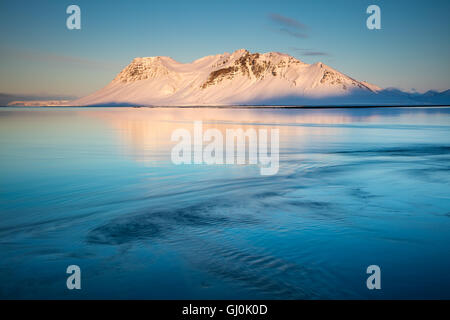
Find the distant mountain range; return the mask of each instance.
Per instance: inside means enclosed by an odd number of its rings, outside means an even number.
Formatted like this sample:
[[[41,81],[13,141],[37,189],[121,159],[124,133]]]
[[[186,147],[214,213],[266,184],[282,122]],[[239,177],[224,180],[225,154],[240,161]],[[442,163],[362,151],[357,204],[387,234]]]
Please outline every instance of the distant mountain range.
[[[70,106],[72,105],[70,100],[16,100],[8,103],[7,106],[25,106],[36,107],[55,106]]]
[[[442,92],[430,91],[424,94],[408,93],[394,89],[383,89],[375,85],[354,79],[322,63],[307,64],[287,54],[272,52],[261,54],[242,49],[234,52],[203,57],[191,63],[184,64],[164,56],[136,58],[116,76],[114,80],[102,89],[83,98],[69,102],[68,104],[84,106],[94,105],[157,106],[201,106],[262,105],[305,106],[368,105],[437,105],[450,104],[450,90]]]
[[[57,106],[65,104],[71,105],[69,104],[76,98],[72,97],[50,96],[35,95],[11,94],[0,93],[0,106],[47,106],[52,105]]]

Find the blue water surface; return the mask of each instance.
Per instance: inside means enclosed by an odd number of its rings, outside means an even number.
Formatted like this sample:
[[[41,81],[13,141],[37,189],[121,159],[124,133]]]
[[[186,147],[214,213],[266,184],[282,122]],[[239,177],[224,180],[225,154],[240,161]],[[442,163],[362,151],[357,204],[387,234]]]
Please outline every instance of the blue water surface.
[[[59,108],[0,108],[0,299],[48,298],[69,299],[91,298],[196,299],[367,299],[450,298],[450,108],[295,109]],[[261,176],[258,165],[174,165],[171,160],[171,133],[180,127],[191,131],[194,120],[202,120],[205,128],[279,129],[280,135],[280,171],[274,176]],[[68,290],[66,268],[73,264],[80,266],[82,273],[82,290]],[[366,267],[375,264],[381,267],[381,290],[368,290]]]

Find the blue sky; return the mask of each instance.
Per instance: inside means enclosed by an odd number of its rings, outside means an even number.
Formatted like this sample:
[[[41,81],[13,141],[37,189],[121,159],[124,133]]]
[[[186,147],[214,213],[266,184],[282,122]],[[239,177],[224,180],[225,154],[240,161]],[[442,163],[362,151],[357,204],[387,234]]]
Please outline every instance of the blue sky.
[[[165,55],[182,62],[189,62],[206,55],[230,52],[242,48],[255,52],[279,51],[290,54],[308,63],[321,61],[359,80],[364,80],[383,87],[394,87],[410,91],[442,90],[450,88],[450,21],[448,17],[450,10],[450,0],[397,0],[393,1],[357,0],[233,1],[186,1],[140,1],[136,0],[122,1],[81,0],[65,1],[5,1],[1,0],[0,8],[0,93],[49,96],[84,96],[104,86],[135,57]],[[66,25],[66,9],[72,3],[81,7],[81,30],[67,30]],[[367,30],[366,25],[366,9],[372,3],[381,7],[381,30]]]

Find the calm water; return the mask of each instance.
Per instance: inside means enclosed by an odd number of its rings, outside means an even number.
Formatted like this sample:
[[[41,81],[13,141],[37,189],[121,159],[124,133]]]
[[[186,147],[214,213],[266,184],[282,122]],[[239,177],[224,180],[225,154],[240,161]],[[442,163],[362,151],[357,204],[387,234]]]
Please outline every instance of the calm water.
[[[300,110],[95,108],[0,108],[0,298],[270,298],[281,299],[356,298],[450,298],[450,108]],[[178,128],[192,129],[193,120],[202,120],[205,126],[223,131],[229,128],[278,128],[280,132],[280,169],[276,176],[261,176],[257,165],[173,165],[170,158],[172,131]],[[66,267],[72,264],[80,265],[82,272],[82,290],[66,290]],[[372,264],[380,265],[382,290],[369,291],[366,286],[366,267]]]

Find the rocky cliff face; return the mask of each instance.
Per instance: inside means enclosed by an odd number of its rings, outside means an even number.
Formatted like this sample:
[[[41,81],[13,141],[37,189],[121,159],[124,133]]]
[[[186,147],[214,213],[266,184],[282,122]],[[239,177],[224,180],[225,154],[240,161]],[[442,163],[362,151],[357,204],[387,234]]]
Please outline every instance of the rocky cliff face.
[[[251,54],[251,53],[245,50],[241,56],[232,61],[227,60],[223,60],[221,68],[213,71],[209,74],[208,78],[202,86],[203,89],[209,86],[215,85],[226,79],[231,80],[238,75],[246,76],[250,79],[262,80],[266,77],[273,77],[282,76],[291,65],[296,64],[303,64],[300,61],[292,57],[288,56],[280,58],[277,54],[271,53],[265,56],[263,56],[258,53]]]

